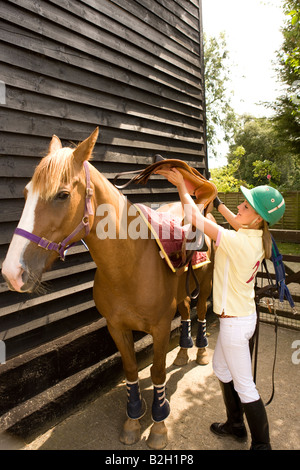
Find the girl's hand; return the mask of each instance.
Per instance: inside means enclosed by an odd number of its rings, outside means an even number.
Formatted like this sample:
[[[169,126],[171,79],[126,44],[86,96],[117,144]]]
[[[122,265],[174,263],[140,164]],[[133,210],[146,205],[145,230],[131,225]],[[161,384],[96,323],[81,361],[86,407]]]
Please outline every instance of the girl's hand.
[[[167,180],[173,184],[174,185],[178,187],[185,183],[182,175],[176,168],[167,169],[163,168],[165,169],[158,170],[154,173],[157,174],[159,174],[165,176]]]

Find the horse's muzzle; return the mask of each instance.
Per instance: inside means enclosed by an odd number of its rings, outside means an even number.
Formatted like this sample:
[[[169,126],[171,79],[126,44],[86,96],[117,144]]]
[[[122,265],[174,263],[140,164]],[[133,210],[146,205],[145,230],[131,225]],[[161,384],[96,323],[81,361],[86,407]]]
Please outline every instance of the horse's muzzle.
[[[33,280],[29,273],[21,267],[13,274],[9,271],[3,267],[2,270],[2,275],[10,290],[22,293],[29,292],[33,292],[38,284],[39,284],[39,280]]]
[[[33,280],[33,279],[28,272],[29,271],[24,271],[22,274],[22,278],[23,284],[21,288],[21,292],[23,293],[27,292],[30,293],[32,292],[38,287],[39,283],[39,279],[37,279]]]

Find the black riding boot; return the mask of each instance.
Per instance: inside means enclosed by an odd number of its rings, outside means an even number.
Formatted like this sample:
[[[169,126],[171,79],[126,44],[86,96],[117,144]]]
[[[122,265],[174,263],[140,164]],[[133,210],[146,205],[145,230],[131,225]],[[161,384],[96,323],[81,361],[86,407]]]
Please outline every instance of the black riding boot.
[[[245,413],[249,427],[251,433],[252,441],[250,450],[271,450],[270,440],[269,435],[269,428],[267,416],[264,404],[261,399],[254,402],[248,403],[244,403],[243,405]]]
[[[247,437],[247,432],[244,424],[243,417],[243,410],[239,396],[235,390],[233,385],[233,381],[226,383],[219,381],[222,392],[227,414],[227,421],[224,423],[214,423],[210,426],[210,430],[219,436],[232,436],[239,441],[245,441]]]

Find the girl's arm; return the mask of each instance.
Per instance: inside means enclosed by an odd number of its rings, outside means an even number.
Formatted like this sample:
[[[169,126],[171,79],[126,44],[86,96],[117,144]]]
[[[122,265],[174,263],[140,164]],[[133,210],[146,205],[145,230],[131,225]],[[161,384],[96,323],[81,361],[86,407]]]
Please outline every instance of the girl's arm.
[[[236,220],[236,215],[229,210],[225,205],[226,204],[222,203],[218,206],[218,209],[217,209],[220,214],[223,215],[229,224],[237,231],[241,226]]]
[[[186,187],[182,174],[175,168],[171,168],[170,170],[162,169],[156,172],[156,173],[164,176],[173,184],[177,187],[186,218],[186,220],[197,228],[202,231],[212,239],[216,241],[220,227],[219,225],[208,219],[203,216],[191,197]]]

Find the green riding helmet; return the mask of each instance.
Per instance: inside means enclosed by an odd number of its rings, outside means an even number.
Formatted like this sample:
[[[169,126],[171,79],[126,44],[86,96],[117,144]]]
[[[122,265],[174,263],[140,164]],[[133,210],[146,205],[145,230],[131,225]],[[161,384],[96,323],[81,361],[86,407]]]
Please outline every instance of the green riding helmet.
[[[285,211],[285,202],[283,197],[278,190],[270,186],[265,185],[256,187],[250,190],[242,186],[240,188],[243,194],[248,202],[261,217],[265,220],[271,225],[273,225],[280,220],[283,215]]]

